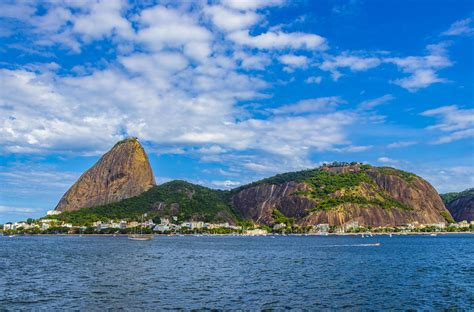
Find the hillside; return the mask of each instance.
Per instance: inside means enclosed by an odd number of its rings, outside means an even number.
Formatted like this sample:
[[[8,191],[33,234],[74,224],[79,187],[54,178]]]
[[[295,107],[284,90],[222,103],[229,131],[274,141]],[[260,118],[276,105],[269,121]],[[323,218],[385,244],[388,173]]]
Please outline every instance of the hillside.
[[[189,220],[200,220],[210,222],[226,221],[232,224],[241,219],[250,220],[257,224],[272,225],[281,221],[304,226],[326,223],[337,227],[353,221],[365,226],[398,226],[410,223],[426,224],[452,222],[452,217],[434,188],[427,182],[414,174],[388,167],[376,167],[355,163],[336,163],[313,169],[281,174],[245,185],[229,191],[215,190],[183,181],[172,181],[152,188],[137,196],[114,203],[63,213],[56,217],[75,224],[89,223],[99,220],[118,219],[137,220],[145,212],[152,218],[178,216],[180,221]]]
[[[255,182],[232,191],[232,206],[245,218],[249,218],[259,223],[268,224],[274,223],[276,215],[282,214],[286,217],[294,219],[299,225],[310,225],[322,223],[327,223],[331,225],[341,225],[354,221],[366,226],[393,226],[416,222],[424,224],[452,221],[451,215],[444,206],[438,194],[430,184],[416,175],[389,167],[376,167],[354,163],[349,164],[345,163],[341,164],[337,163],[315,169],[278,175],[270,178]]]
[[[453,216],[454,220],[458,222],[463,221],[474,221],[474,188],[470,188],[462,192],[454,192],[441,195],[445,203],[447,208]]]
[[[218,190],[214,190],[201,186],[182,181],[175,180],[152,188],[138,196],[114,203],[68,212],[64,212],[53,217],[69,223],[78,224],[89,224],[97,220],[105,221],[111,219],[140,220],[142,214],[147,213],[149,218],[177,216],[180,221],[191,220],[198,220],[218,222],[226,221],[230,223],[235,223],[237,219],[234,213],[228,204],[227,196],[228,192]]]

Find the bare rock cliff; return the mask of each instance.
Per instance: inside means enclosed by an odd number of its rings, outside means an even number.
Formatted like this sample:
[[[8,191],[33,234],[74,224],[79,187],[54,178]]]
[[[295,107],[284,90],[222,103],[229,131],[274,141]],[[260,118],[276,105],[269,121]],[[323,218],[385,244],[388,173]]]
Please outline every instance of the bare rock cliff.
[[[143,148],[137,139],[128,139],[119,142],[108,152],[92,167],[83,174],[78,180],[63,196],[57,205],[55,209],[59,211],[71,211],[78,210],[82,208],[91,207],[115,202],[132,197],[136,196],[146,191],[155,185],[154,176],[147,156]]]
[[[451,213],[455,221],[459,222],[464,220],[469,222],[474,220],[474,195],[467,195],[458,198],[452,201],[447,204],[447,208]]]
[[[245,218],[250,218],[257,223],[270,225],[274,223],[272,214],[275,209],[279,211],[287,217],[293,218],[297,224],[307,226],[325,223],[338,226],[354,221],[365,226],[397,226],[417,222],[421,224],[443,223],[450,218],[450,214],[435,189],[427,182],[421,178],[413,175],[408,179],[386,172],[382,172],[375,167],[364,171],[367,176],[373,181],[369,184],[363,182],[355,188],[347,190],[342,189],[330,195],[333,198],[343,198],[349,192],[358,196],[366,198],[368,203],[359,203],[348,200],[328,209],[318,209],[318,199],[304,194],[311,193],[311,187],[302,181],[298,182],[292,181],[279,184],[265,183],[242,189],[232,197],[231,201],[234,208]],[[336,167],[325,169],[335,174],[347,174],[360,172],[360,165],[350,167]],[[373,203],[375,199],[382,199],[387,198],[398,204],[393,206],[389,204],[382,206]]]

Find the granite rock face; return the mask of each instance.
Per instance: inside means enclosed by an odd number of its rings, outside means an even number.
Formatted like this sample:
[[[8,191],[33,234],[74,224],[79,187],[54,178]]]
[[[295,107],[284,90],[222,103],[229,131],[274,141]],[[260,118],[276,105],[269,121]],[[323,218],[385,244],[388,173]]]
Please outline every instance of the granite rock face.
[[[417,176],[411,175],[409,181],[395,174],[382,173],[374,167],[363,172],[372,180],[370,184],[364,183],[349,191],[342,189],[330,195],[334,198],[342,198],[350,192],[364,198],[373,199],[385,197],[397,202],[399,207],[382,207],[375,204],[359,204],[355,202],[348,201],[341,203],[330,209],[317,209],[318,199],[303,195],[312,188],[302,181],[291,181],[280,184],[269,184],[265,183],[242,189],[231,198],[232,206],[245,218],[250,218],[257,223],[270,225],[274,223],[272,214],[275,209],[279,211],[287,217],[293,218],[297,224],[307,226],[325,223],[331,225],[339,226],[354,221],[364,226],[398,226],[417,222],[421,224],[444,223],[450,215],[437,192],[428,182]],[[336,174],[349,174],[360,171],[360,166],[346,166],[344,167],[335,167],[324,169]]]
[[[121,200],[136,196],[148,190],[155,185],[154,176],[145,151],[137,139],[127,139],[117,143],[110,151],[103,155],[99,161],[82,175],[78,180],[63,196],[54,210],[63,211],[75,211],[83,208],[92,207],[117,202]]]
[[[450,202],[446,205],[448,210],[452,213],[453,219],[457,222],[464,221],[464,220],[469,222],[474,220],[474,195],[466,195],[458,198]]]

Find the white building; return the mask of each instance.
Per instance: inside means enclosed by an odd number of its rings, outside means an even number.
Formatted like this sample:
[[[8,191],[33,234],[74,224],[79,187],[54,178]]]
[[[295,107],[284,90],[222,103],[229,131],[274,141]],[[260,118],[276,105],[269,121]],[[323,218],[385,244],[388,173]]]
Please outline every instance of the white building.
[[[48,210],[50,211],[47,211],[47,215],[49,216],[54,215],[58,215],[62,213],[61,211],[52,210]]]

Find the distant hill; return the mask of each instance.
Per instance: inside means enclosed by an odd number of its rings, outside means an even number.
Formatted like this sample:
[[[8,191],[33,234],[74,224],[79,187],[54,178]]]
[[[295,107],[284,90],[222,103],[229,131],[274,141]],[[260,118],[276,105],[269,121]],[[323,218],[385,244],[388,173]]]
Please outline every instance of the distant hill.
[[[394,226],[417,222],[424,224],[452,222],[452,218],[435,189],[427,182],[414,174],[388,167],[376,167],[355,163],[334,163],[334,164],[310,170],[282,174],[246,185],[231,191],[232,207],[244,217],[265,224],[272,224],[277,216],[281,214],[301,225],[310,225],[324,223],[332,225],[342,225],[349,222],[357,222],[361,225],[370,226]]]
[[[443,194],[441,196],[448,209],[452,215],[455,221],[459,222],[464,220],[469,222],[474,220],[474,188],[471,188],[461,192],[454,192]]]
[[[237,214],[233,211],[228,203],[228,192],[219,190],[214,190],[201,186],[182,181],[176,180],[153,187],[147,191],[135,197],[127,199],[114,203],[62,213],[53,217],[75,224],[89,224],[95,221],[105,221],[112,219],[139,220],[142,214],[147,213],[149,218],[156,219],[160,217],[164,217],[177,216],[180,221],[191,220],[199,220],[211,222],[229,222],[234,225],[237,220]]]
[[[216,190],[182,181],[173,181],[157,186],[150,186],[136,196],[103,204],[93,204],[86,208],[65,209],[66,211],[54,217],[75,224],[89,224],[95,221],[115,219],[138,220],[143,213],[156,220],[161,217],[177,216],[180,221],[193,220],[236,223],[240,220],[250,220],[258,224],[271,225],[282,221],[303,226],[325,223],[338,226],[350,222],[355,222],[365,226],[395,226],[416,222],[424,224],[451,222],[452,218],[435,189],[427,182],[414,174],[388,167],[375,167],[358,163],[332,163],[318,168],[281,174],[268,178],[228,191]],[[134,176],[141,180],[148,174],[146,170],[137,175],[132,170],[122,174],[120,170],[129,170],[130,166],[122,166],[123,156],[108,160],[106,156],[121,146],[130,146],[129,155],[133,155],[135,149],[140,150],[141,146],[137,146],[137,141],[132,139],[120,142],[93,167],[98,169],[90,169],[75,185],[85,183],[83,177],[95,172],[100,172],[94,182],[97,188],[93,195],[100,198],[110,198],[110,182],[115,180],[115,176],[127,176],[126,182],[115,189],[121,190],[120,186],[134,185]],[[89,197],[90,187],[83,187],[87,192],[74,192],[73,198],[82,202],[101,202]],[[61,201],[66,206],[70,204],[70,190]],[[115,173],[110,177],[108,170]],[[114,155],[122,156],[122,152]],[[103,169],[104,159],[106,165]]]

